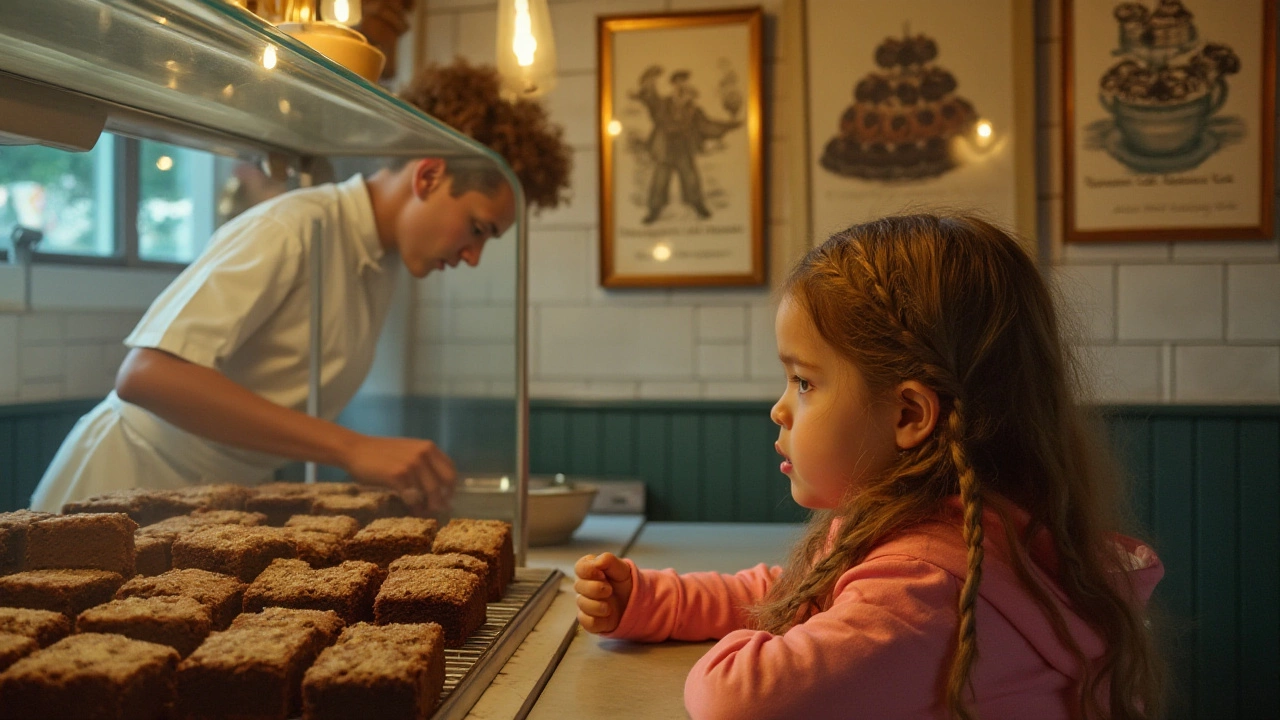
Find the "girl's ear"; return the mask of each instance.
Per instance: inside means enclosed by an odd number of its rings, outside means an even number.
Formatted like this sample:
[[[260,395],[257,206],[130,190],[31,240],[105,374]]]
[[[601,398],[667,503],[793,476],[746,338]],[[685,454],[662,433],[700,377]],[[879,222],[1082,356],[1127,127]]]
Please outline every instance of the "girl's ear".
[[[938,421],[940,413],[940,405],[936,391],[918,381],[910,380],[902,383],[895,389],[894,396],[897,406],[897,415],[895,429],[895,438],[898,449],[909,449],[917,446],[930,436]]]
[[[415,162],[412,177],[412,187],[414,196],[421,200],[425,199],[432,191],[443,183],[446,172],[446,164],[443,159],[435,158],[426,158]]]

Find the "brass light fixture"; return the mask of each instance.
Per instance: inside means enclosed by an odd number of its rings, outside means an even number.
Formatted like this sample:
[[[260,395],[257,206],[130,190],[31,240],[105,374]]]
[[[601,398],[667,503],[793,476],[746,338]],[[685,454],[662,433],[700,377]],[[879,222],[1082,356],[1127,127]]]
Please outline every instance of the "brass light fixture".
[[[305,43],[318,52],[372,83],[377,82],[386,61],[384,54],[353,28],[361,22],[361,0],[257,0],[256,4],[248,0],[228,0],[233,4],[246,6],[265,20],[274,24],[282,31]]]

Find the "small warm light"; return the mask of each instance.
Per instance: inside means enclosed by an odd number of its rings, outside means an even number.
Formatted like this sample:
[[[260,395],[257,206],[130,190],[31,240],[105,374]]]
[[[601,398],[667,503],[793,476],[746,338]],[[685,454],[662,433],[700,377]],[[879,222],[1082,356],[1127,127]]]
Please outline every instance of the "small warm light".
[[[556,52],[547,0],[499,0],[496,45],[496,66],[503,79],[503,89],[506,94],[528,98],[544,95],[553,89],[556,81]]]
[[[660,262],[664,262],[670,259],[672,255],[672,251],[670,245],[664,242],[656,244],[651,252],[654,259]]]
[[[322,0],[319,9],[320,20],[339,24],[349,27],[353,27],[359,25],[362,19],[360,0]],[[308,16],[304,21],[311,20]]]
[[[618,120],[614,119],[615,120],[610,120],[607,126],[607,131],[610,136],[618,136],[622,131],[622,125]]]
[[[281,98],[278,104],[279,109],[282,114],[289,114],[291,110],[291,105],[287,99]]]
[[[976,128],[977,135],[982,138],[990,138],[994,132],[991,123],[988,121],[982,120],[977,123]]]
[[[175,71],[179,69],[179,65],[176,60],[171,60],[165,61],[165,67],[171,71]]]
[[[512,46],[513,51],[517,58],[518,64],[523,67],[527,67],[533,64],[538,44],[532,32],[532,19],[530,14],[528,0],[515,0],[515,29]]]
[[[235,89],[232,84],[227,84],[221,91],[221,95],[225,98],[229,98],[234,95]]]
[[[168,171],[172,168],[174,163],[172,158],[167,155],[161,155],[156,162],[156,167],[161,171]]]
[[[263,53],[262,60],[262,65],[269,70],[275,67],[277,60],[276,50],[273,45],[268,45]]]

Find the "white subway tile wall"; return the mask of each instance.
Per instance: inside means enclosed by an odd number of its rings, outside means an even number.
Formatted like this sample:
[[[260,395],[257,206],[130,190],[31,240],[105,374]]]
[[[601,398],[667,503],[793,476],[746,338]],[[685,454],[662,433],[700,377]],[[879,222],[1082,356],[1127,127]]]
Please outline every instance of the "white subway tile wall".
[[[45,310],[23,313],[0,313],[0,404],[9,404],[103,397],[113,388],[115,375],[127,351],[121,342],[141,317],[141,313],[49,311]]]
[[[558,87],[545,102],[575,151],[571,203],[533,218],[530,235],[530,392],[537,398],[630,399],[774,399],[783,386],[773,332],[774,300],[770,288],[727,290],[605,290],[599,287],[598,146],[596,135],[596,20],[601,15],[692,10],[742,5],[741,0],[549,0],[560,65]],[[1110,403],[1280,403],[1280,242],[1183,242],[1064,244],[1062,238],[1061,16],[1057,0],[1036,0],[1038,213],[1039,245],[1054,264],[1051,275],[1084,367],[1089,399]],[[511,392],[514,244],[509,236],[491,245],[479,269],[462,267],[414,284],[416,337],[408,343],[412,392],[450,391],[487,395]],[[37,304],[58,309],[30,313],[0,312],[0,404],[98,396],[109,390],[125,351],[120,342],[140,317],[140,312],[85,312],[63,291],[51,295],[35,283]],[[788,155],[806,145],[777,115],[783,104],[804,100],[788,82],[776,28],[783,0],[766,1],[766,34],[769,201],[770,282],[775,286],[799,248],[788,247],[792,233]],[[496,0],[427,0],[428,58],[445,63],[458,54],[474,62],[493,62]]]

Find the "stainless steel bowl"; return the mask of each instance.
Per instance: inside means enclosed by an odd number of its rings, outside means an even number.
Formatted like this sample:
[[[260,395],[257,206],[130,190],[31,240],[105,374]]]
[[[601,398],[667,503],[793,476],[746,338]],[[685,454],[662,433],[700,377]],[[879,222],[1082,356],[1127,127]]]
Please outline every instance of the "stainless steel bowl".
[[[588,483],[576,482],[560,474],[553,476],[530,476],[530,483],[528,512],[529,522],[529,542],[532,547],[567,543],[583,521],[597,492],[597,486]],[[515,513],[515,478],[508,476],[466,477],[459,482],[453,497],[452,516],[513,521]]]

